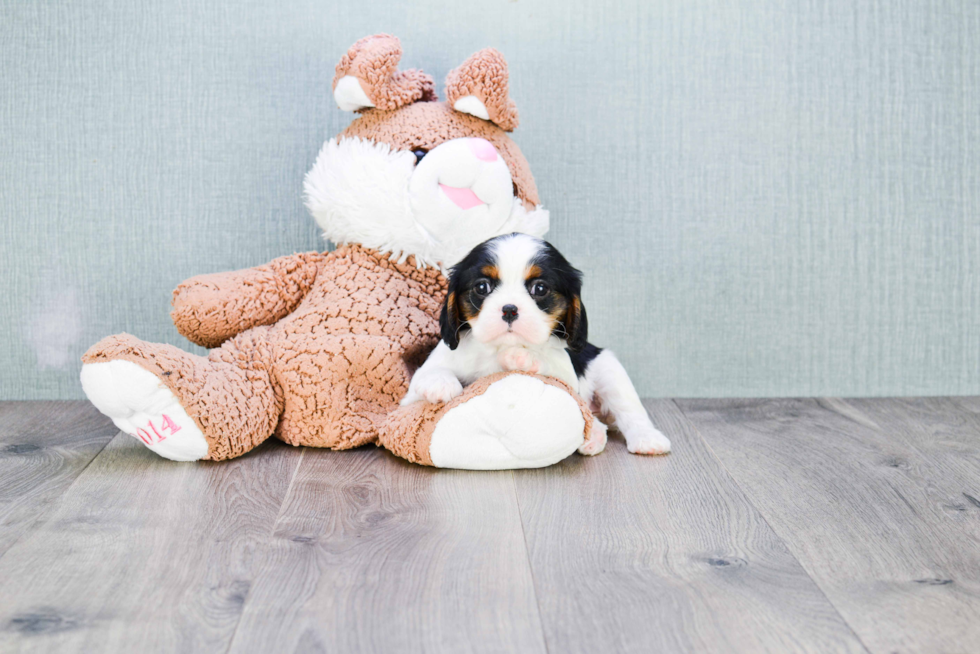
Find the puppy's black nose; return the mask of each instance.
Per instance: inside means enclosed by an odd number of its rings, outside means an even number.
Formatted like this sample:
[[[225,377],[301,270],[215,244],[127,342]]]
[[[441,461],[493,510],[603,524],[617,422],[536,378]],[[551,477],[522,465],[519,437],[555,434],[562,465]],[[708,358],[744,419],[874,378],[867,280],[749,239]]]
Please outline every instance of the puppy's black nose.
[[[502,306],[502,312],[503,314],[502,319],[509,324],[510,324],[517,320],[518,316],[518,309],[514,304],[510,304]]]

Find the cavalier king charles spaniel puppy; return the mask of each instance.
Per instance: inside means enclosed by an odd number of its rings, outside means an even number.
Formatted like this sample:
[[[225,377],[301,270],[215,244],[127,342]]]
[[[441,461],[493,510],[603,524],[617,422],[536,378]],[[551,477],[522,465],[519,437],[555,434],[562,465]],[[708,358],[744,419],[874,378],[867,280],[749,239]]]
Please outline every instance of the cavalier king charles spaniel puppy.
[[[532,236],[517,233],[496,237],[477,246],[450,270],[448,292],[440,317],[441,341],[414,375],[402,405],[418,401],[447,402],[461,393],[464,385],[499,371],[524,371],[557,378],[572,386],[602,420],[594,420],[592,430],[579,450],[582,454],[595,455],[605,449],[607,426],[616,426],[624,435],[629,451],[638,454],[664,454],[670,450],[670,441],[653,426],[626,371],[612,352],[587,343],[587,316],[581,300],[582,275],[550,244]]]

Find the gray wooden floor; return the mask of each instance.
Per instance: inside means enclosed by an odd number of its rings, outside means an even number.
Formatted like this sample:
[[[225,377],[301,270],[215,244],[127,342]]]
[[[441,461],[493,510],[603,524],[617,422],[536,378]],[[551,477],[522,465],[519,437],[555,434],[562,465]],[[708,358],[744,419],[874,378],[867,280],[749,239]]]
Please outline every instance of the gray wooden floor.
[[[674,443],[674,454],[656,459],[629,455],[617,436],[597,458],[575,456],[556,466],[536,471],[483,473],[433,470],[406,463],[374,448],[340,452],[297,449],[273,442],[231,463],[178,464],[161,459],[121,433],[85,402],[0,403],[0,651],[109,652],[615,652],[980,652],[980,397],[896,400],[660,400],[647,403],[655,421]]]

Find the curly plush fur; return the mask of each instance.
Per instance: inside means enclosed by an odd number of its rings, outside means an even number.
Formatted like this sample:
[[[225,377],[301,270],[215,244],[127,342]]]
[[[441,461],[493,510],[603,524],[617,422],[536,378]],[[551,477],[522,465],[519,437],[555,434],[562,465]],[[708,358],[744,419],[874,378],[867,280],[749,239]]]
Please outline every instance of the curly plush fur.
[[[411,260],[401,265],[361,246],[346,246],[326,255],[306,254],[283,257],[257,269],[196,277],[183,283],[175,292],[173,316],[178,330],[191,341],[214,347],[225,341],[204,358],[168,345],[146,343],[128,335],[110,336],[92,347],[82,359],[86,364],[119,359],[132,361],[153,372],[178,397],[185,410],[195,420],[209,443],[208,460],[230,458],[248,451],[272,434],[293,445],[347,449],[378,440],[377,427],[403,396],[413,372],[439,339],[438,315],[446,286],[445,278],[435,269],[418,269]],[[247,328],[232,339],[228,334],[239,327]],[[293,271],[292,278],[276,271]]]
[[[392,110],[419,100],[427,102],[436,100],[433,78],[419,70],[413,69],[402,71],[396,70],[402,54],[399,38],[385,34],[364,37],[353,45],[338,64],[333,82],[334,89],[343,77],[350,75],[357,78],[365,92],[372,100],[376,108],[383,110]]]
[[[506,62],[502,54],[492,48],[487,48],[476,53],[460,66],[449,73],[447,77],[447,98],[450,105],[455,105],[463,97],[472,96],[481,102],[487,111],[488,119],[509,133],[518,127],[519,119],[515,103],[509,97],[509,76]]]

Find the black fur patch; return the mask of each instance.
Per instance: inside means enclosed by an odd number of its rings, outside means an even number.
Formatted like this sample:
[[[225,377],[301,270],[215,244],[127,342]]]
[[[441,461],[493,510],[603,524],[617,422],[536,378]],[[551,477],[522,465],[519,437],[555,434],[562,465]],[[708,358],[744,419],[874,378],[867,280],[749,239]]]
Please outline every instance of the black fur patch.
[[[568,350],[576,376],[580,378],[584,377],[586,371],[589,365],[602,351],[602,349],[592,344],[587,342],[581,350],[577,351]]]

